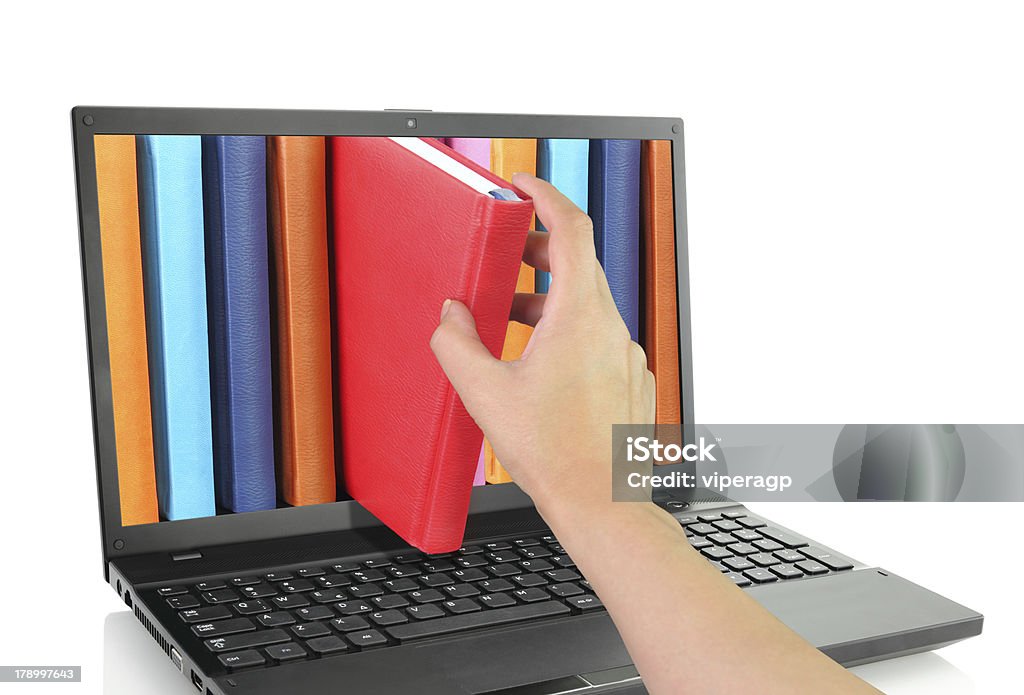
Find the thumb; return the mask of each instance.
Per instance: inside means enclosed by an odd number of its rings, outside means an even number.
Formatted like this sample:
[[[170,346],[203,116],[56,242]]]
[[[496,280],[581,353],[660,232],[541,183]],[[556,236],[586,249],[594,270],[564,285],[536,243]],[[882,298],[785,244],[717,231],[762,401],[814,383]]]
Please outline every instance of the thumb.
[[[469,309],[459,301],[448,299],[442,307],[440,322],[430,340],[430,345],[440,365],[470,412],[475,415],[481,405],[481,401],[488,394],[504,392],[498,383],[504,378],[504,364],[494,357],[481,341],[477,331],[475,321]]]

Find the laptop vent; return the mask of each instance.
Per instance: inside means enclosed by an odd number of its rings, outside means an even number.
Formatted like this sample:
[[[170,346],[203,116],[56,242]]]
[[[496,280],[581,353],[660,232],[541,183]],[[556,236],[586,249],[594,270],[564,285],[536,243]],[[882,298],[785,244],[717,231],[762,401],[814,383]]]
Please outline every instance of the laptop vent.
[[[149,632],[154,639],[169,657],[171,649],[170,645],[164,638],[152,623],[143,613],[137,605],[134,611],[136,617]]]

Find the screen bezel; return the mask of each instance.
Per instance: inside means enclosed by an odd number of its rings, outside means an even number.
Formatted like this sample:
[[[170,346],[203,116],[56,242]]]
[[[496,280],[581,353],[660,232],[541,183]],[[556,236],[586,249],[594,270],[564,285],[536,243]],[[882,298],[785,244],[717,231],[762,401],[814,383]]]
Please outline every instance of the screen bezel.
[[[209,546],[382,525],[357,502],[350,501],[122,527],[117,470],[99,225],[94,136],[100,134],[273,135],[469,137],[627,139],[671,141],[674,185],[681,405],[685,441],[693,441],[693,403],[683,131],[683,120],[674,118],[439,113],[426,111],[341,111],[107,107],[73,107],[72,118],[92,411],[104,558],[104,568],[110,558],[160,551],[179,552]],[[530,500],[514,483],[474,488],[470,514],[533,506]]]

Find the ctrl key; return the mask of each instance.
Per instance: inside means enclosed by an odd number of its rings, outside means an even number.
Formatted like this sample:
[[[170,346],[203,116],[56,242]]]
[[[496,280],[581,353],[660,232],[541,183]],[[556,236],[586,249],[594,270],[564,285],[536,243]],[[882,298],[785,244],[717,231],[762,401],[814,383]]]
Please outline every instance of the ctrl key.
[[[227,654],[223,654],[218,657],[223,666],[231,670],[233,670],[265,664],[265,658],[257,651],[252,649]]]

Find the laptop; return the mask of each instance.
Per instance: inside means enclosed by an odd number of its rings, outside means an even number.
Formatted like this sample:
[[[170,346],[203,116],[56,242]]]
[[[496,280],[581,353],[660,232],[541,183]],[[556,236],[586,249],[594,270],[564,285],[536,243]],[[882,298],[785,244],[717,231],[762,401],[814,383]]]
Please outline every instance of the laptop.
[[[76,107],[72,112],[104,577],[195,691],[207,695],[345,692],[488,695],[554,695],[558,693],[645,693],[644,685],[603,605],[522,491],[513,482],[474,486],[462,548],[429,556],[412,547],[346,494],[342,480],[328,501],[278,495],[274,508],[235,512],[219,504],[189,512],[189,487],[179,488],[173,506],[167,499],[168,472],[153,474],[161,455],[150,453],[146,465],[131,467],[121,417],[130,418],[145,435],[149,410],[145,342],[125,350],[122,321],[147,310],[152,289],[143,277],[146,225],[133,206],[143,174],[135,149],[152,136],[247,136],[251,138],[422,137],[449,143],[527,142],[530,148],[547,139],[670,142],[676,271],[676,368],[683,437],[694,442],[682,120],[666,118],[451,114],[416,111],[349,112],[268,110]],[[981,633],[983,616],[884,569],[860,562],[725,498],[660,491],[654,499],[685,527],[688,541],[733,582],[830,657],[847,666],[938,648]],[[177,180],[181,187],[201,189],[200,181]],[[115,233],[128,246],[111,251]],[[121,362],[133,359],[138,370],[126,372]],[[119,214],[126,227],[107,222]]]

